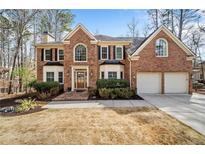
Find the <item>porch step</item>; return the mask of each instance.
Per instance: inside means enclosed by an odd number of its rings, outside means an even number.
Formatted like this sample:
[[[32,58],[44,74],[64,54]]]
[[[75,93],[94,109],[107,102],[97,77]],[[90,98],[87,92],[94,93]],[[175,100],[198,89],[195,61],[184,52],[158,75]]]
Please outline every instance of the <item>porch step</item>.
[[[89,96],[88,91],[74,91],[70,92],[65,92],[62,94],[58,96],[51,100],[54,101],[75,101],[84,100],[88,100]]]

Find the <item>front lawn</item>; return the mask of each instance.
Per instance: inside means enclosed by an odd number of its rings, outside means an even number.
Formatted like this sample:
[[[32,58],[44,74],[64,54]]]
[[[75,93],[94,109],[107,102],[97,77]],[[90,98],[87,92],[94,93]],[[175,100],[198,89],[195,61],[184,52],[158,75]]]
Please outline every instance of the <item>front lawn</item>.
[[[186,126],[159,110],[151,108],[130,108],[125,109],[108,108],[104,109],[61,109],[57,110],[51,109],[26,115],[11,117],[6,117],[0,116],[0,144],[205,144],[205,137],[201,135],[189,127]]]

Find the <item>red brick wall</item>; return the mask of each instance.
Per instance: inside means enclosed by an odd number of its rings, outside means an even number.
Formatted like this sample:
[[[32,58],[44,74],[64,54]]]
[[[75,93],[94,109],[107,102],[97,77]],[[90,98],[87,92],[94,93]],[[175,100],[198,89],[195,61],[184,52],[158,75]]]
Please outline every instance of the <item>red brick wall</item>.
[[[71,87],[72,83],[71,76],[72,78],[72,69],[71,71],[72,66],[82,65],[83,66],[89,66],[89,87],[96,87],[96,82],[98,78],[98,68],[99,70],[98,63],[98,53],[97,46],[96,44],[92,44],[90,43],[91,39],[89,37],[83,30],[79,29],[70,39],[70,44],[65,44],[64,47],[65,56],[64,59],[64,90],[67,90],[68,87]],[[87,47],[88,56],[87,58],[87,62],[74,62],[73,55],[74,48],[76,44],[81,43],[82,43],[86,45]]]
[[[139,54],[140,57],[139,60],[133,60],[132,63],[132,87],[136,89],[136,73],[139,72],[162,72],[162,74],[165,72],[188,72],[190,77],[191,77],[192,71],[192,62],[186,60],[186,53],[170,38],[167,34],[162,31],[147,45],[144,48]],[[155,54],[155,43],[158,38],[164,38],[167,40],[168,44],[168,57],[156,57]],[[192,89],[191,85],[191,79],[190,82],[190,86],[189,91],[190,93]],[[164,89],[162,86],[162,90]]]

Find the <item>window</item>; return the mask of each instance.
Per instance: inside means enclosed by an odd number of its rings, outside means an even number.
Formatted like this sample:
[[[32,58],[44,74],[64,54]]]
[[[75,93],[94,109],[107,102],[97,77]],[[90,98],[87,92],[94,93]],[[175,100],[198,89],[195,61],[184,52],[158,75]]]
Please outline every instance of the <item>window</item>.
[[[75,49],[75,61],[87,61],[86,52],[86,47],[83,45],[77,45]]]
[[[108,47],[101,47],[101,59],[103,60],[107,60],[108,58]]]
[[[47,82],[52,81],[54,81],[54,72],[46,72],[46,80]]]
[[[59,83],[63,83],[63,72],[58,72],[58,81]]]
[[[155,50],[156,54],[156,56],[163,57],[164,57],[168,56],[168,50],[167,52],[168,48],[168,45],[166,40],[164,39],[158,39],[156,42]]]
[[[108,72],[108,79],[117,79],[117,72]]]
[[[115,50],[116,54],[116,59],[120,59],[119,60],[123,59],[123,48],[118,46],[117,48],[116,46],[116,52]]]
[[[64,60],[64,50],[60,49],[58,51],[58,60]]]
[[[45,60],[48,61],[52,60],[52,56],[51,53],[52,55],[51,49],[45,49]]]
[[[101,72],[101,79],[104,79],[104,72]]]
[[[120,72],[120,78],[123,79],[123,72]]]

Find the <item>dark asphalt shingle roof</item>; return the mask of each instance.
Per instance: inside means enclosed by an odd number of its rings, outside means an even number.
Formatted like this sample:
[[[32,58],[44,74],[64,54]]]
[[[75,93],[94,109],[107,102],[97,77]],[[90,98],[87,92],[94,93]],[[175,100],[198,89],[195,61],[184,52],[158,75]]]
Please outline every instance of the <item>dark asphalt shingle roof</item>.
[[[105,60],[104,62],[99,65],[106,65],[104,64],[110,65],[108,64],[112,65],[121,64],[119,65],[124,65],[121,61],[117,60]]]
[[[51,62],[47,62],[44,66],[63,66],[63,64],[57,61],[49,61]]]
[[[132,41],[132,38],[130,37],[114,37],[106,35],[96,35],[94,36],[97,40],[102,41]]]

